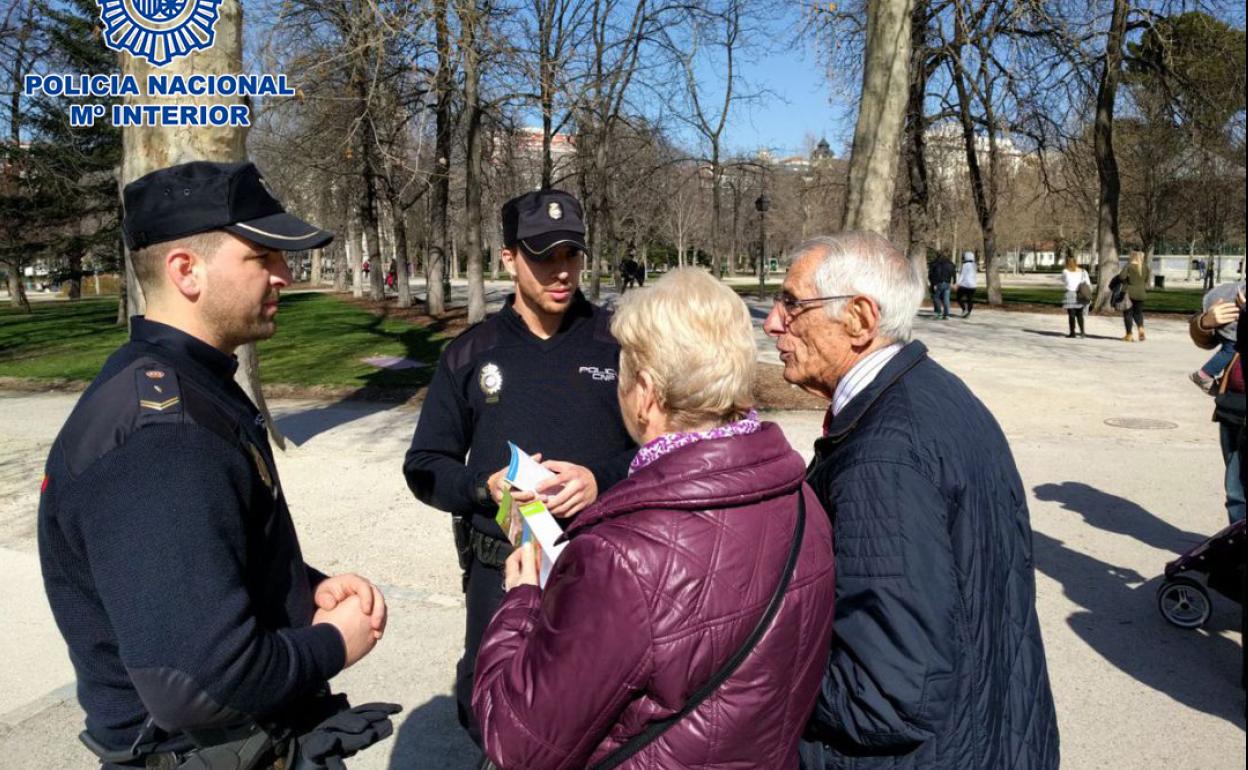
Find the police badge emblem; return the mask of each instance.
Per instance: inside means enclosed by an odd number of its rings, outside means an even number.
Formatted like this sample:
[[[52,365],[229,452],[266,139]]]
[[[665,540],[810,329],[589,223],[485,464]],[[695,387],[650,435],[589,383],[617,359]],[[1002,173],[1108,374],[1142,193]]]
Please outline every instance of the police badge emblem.
[[[176,58],[183,57],[196,50],[209,48],[213,45],[215,25],[219,17],[218,10],[222,0],[96,0],[104,28],[104,41],[107,47],[116,51],[125,51],[158,67],[163,67]]]
[[[548,217],[553,220],[560,220],[563,216],[562,206],[557,202],[552,202],[548,204]]]
[[[482,368],[479,377],[479,385],[481,389],[486,396],[486,403],[494,403],[498,401],[499,395],[503,382],[501,371],[497,365],[492,363],[487,363]]]

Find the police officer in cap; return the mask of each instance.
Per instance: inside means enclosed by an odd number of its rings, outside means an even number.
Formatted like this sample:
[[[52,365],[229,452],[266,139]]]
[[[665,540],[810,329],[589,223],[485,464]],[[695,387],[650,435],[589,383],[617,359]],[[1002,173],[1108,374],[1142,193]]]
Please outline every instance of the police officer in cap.
[[[155,171],[125,186],[123,230],[147,304],[147,315],[131,318],[131,340],[113,353],[72,411],[48,455],[38,515],[39,550],[46,591],[76,672],[87,727],[81,737],[107,767],[198,768],[320,767],[389,734],[393,706],[379,703],[347,712],[345,698],[329,695],[327,681],[368,654],[385,631],[387,614],[381,591],[357,574],[327,577],[304,562],[260,413],[234,380],[236,347],[274,335],[280,290],[292,281],[282,252],[324,246],[333,236],[285,212],[252,164],[194,162]],[[345,719],[358,729],[354,738],[340,741]]]
[[[537,490],[552,515],[566,520],[594,501],[599,494],[624,477],[636,449],[622,422],[616,393],[619,346],[609,332],[610,312],[592,305],[578,289],[586,252],[581,205],[573,196],[555,189],[523,194],[502,206],[504,245],[500,256],[516,287],[501,311],[469,329],[446,347],[432,381],[403,467],[407,482],[419,500],[454,515],[465,581],[467,615],[464,654],[457,669],[456,696],[460,721],[478,745],[482,742],[471,712],[473,677],[480,638],[504,595],[502,566],[512,549],[495,519],[512,442],[541,459],[556,475]],[[532,497],[513,491],[518,504]]]

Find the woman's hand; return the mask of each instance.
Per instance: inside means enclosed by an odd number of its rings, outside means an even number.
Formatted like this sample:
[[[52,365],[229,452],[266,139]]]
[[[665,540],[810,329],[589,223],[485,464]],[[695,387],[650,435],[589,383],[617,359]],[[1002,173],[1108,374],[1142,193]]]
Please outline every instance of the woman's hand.
[[[538,586],[541,555],[535,542],[530,541],[517,547],[505,562],[505,573],[504,586],[507,591],[521,585],[529,585]]]

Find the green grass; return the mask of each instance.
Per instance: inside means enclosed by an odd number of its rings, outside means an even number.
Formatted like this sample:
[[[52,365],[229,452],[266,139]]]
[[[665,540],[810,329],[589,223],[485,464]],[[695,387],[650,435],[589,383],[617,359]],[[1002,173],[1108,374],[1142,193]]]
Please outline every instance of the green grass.
[[[275,337],[260,344],[261,376],[264,383],[303,386],[358,387],[417,387],[428,383],[445,340],[435,332],[401,320],[379,317],[330,295],[311,293],[283,296],[278,317],[279,330]],[[109,354],[126,340],[126,328],[115,326],[116,300],[89,300],[35,303],[33,314],[25,315],[8,308],[0,309],[0,376],[40,379],[92,380]],[[371,356],[401,356],[425,362],[428,367],[398,371],[380,370],[360,360]]]
[[[1150,290],[1145,301],[1146,312],[1193,313],[1200,311],[1203,291],[1190,289]],[[1006,304],[1021,303],[1060,307],[1065,293],[1061,287],[1002,287],[1003,300]],[[987,302],[986,288],[981,287],[976,290],[976,298],[978,302]]]

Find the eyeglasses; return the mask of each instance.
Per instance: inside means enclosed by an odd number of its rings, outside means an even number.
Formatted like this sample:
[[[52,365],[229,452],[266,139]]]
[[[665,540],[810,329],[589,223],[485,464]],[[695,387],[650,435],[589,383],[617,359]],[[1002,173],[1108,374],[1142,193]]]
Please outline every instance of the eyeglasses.
[[[781,291],[773,296],[773,307],[783,307],[784,321],[786,326],[790,323],[808,307],[826,302],[852,298],[858,295],[837,295],[800,299]]]

